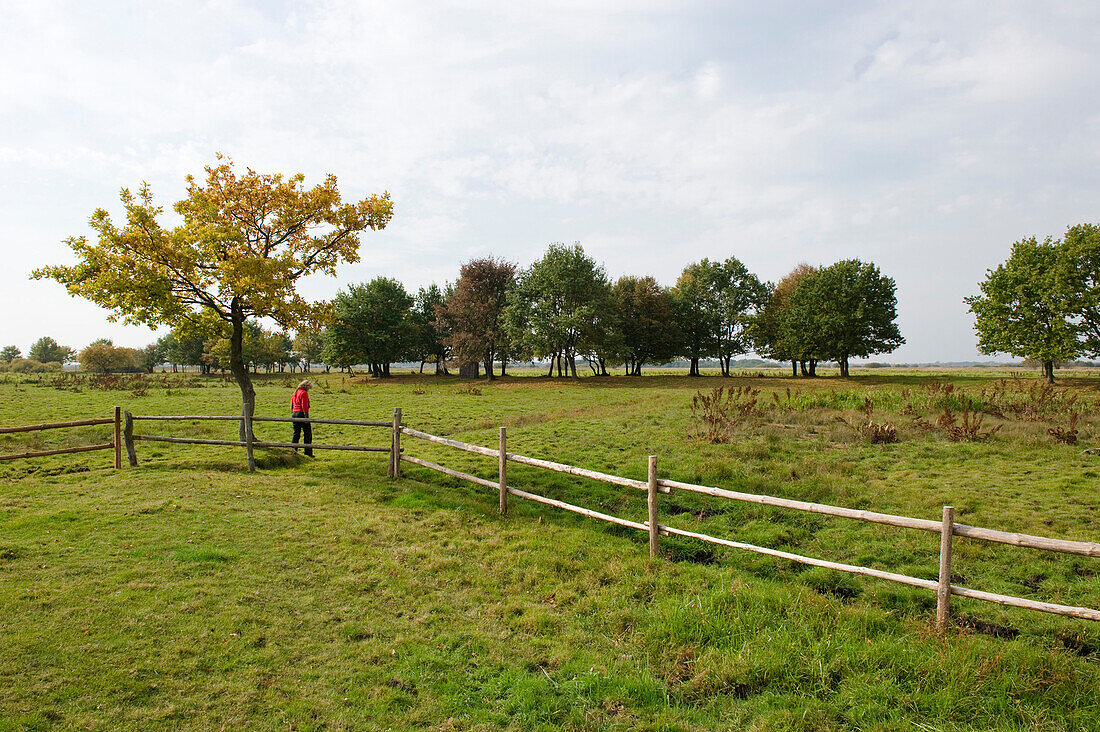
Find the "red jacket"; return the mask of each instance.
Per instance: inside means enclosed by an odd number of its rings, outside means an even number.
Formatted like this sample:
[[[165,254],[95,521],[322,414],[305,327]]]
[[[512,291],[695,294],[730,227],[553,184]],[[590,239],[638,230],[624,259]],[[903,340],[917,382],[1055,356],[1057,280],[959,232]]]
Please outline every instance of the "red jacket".
[[[291,407],[292,412],[304,412],[308,414],[310,403],[307,389],[298,388],[292,396]]]

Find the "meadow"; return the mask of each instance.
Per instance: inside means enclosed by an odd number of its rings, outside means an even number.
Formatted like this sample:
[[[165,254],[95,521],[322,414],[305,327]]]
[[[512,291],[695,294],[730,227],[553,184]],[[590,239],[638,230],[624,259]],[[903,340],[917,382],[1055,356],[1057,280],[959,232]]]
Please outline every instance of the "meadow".
[[[953,628],[937,634],[933,592],[678,539],[662,538],[660,559],[650,560],[646,535],[513,498],[508,516],[498,516],[496,492],[406,464],[400,480],[388,480],[385,454],[321,452],[311,460],[285,450],[259,452],[259,471],[249,474],[241,449],[138,442],[139,467],[114,470],[109,452],[0,462],[0,730],[62,728],[839,730],[843,729],[1100,730],[1100,624],[953,597]],[[390,379],[314,373],[313,417],[388,420],[396,406],[413,428],[489,446],[507,425],[510,451],[644,480],[647,455],[657,455],[660,476],[736,490],[938,520],[942,505],[954,505],[959,523],[1067,539],[1100,540],[1099,491],[1100,375],[1068,372],[1052,390],[1028,372],[905,370],[856,371],[852,378],[791,379],[784,370],[692,379],[678,374],[560,380],[522,374],[491,383],[400,373]],[[661,498],[661,522],[752,544],[933,579],[939,562],[937,535],[676,492]],[[184,374],[120,377],[3,374],[0,397],[11,406],[0,426],[107,416],[116,404],[137,414],[234,414],[240,395],[228,379]],[[1100,560],[956,538],[955,583],[994,592],[1100,609]],[[508,481],[519,488],[643,522],[645,493],[511,464]],[[0,454],[110,441],[107,426],[0,436]],[[495,480],[495,460],[405,438],[408,453]],[[259,377],[257,415],[286,416],[297,375]],[[386,429],[318,424],[315,442],[388,445]],[[234,439],[232,423],[148,423],[138,432]],[[256,424],[260,439],[289,440],[289,425]]]

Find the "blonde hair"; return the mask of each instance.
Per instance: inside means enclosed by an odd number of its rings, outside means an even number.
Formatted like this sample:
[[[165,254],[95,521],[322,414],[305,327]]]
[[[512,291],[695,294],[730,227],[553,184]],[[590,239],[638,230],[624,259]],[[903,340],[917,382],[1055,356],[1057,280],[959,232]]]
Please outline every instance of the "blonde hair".
[[[308,391],[313,385],[312,381],[306,380],[300,382],[297,388],[300,389],[304,389]]]

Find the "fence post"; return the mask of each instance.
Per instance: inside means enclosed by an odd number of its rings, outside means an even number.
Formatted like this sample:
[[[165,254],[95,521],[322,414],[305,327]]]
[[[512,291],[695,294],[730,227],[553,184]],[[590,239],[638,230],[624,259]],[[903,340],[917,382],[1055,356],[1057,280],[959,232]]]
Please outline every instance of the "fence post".
[[[391,459],[389,472],[389,476],[395,478],[400,478],[401,469],[400,466],[400,450],[401,408],[395,408],[393,418],[393,427],[391,443]]]
[[[499,450],[498,463],[499,485],[499,513],[506,516],[507,510],[507,478],[506,427],[502,426],[499,429]]]
[[[121,441],[121,410],[120,406],[114,406],[114,436],[113,440],[114,452],[114,465],[115,469],[121,469],[121,452],[122,448]]]
[[[937,591],[937,628],[942,632],[946,630],[950,621],[950,596],[952,549],[954,527],[953,516],[954,510],[952,506],[943,506],[940,549],[939,581]]]
[[[137,461],[134,443],[133,428],[133,416],[128,410],[124,412],[124,432],[123,430],[125,445],[129,464],[132,468],[137,466]]]
[[[658,557],[659,534],[657,518],[657,489],[656,456],[651,454],[648,458],[648,474],[647,497],[649,540],[650,553],[651,557]]]

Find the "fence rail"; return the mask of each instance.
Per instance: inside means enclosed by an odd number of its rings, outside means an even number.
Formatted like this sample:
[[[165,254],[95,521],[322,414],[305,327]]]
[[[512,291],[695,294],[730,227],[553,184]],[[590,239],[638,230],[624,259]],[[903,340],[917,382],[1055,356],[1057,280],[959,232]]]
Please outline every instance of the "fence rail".
[[[114,428],[112,441],[106,443],[9,454],[0,456],[0,462],[21,459],[106,450],[114,449],[114,468],[121,469],[121,408],[116,406],[112,418],[96,418],[63,422],[48,423],[0,428],[0,434],[10,434],[113,424]]]
[[[236,440],[178,437],[133,433],[133,423],[139,421],[223,421],[240,423],[246,420],[240,415],[134,415],[125,411],[123,436],[130,466],[137,466],[135,443],[141,441],[214,446],[244,447],[249,455],[250,466],[253,448],[279,448],[368,452],[391,452],[392,447],[336,444],[263,441],[254,439],[251,426],[246,427],[246,440]],[[374,427],[391,427],[391,421],[280,417],[264,417],[252,416],[248,422],[298,423],[348,425]]]
[[[1100,557],[1100,543],[1057,539],[971,526],[954,522],[954,507],[944,506],[942,520],[922,519],[734,491],[667,479],[659,479],[656,474],[656,456],[649,456],[649,481],[626,478],[506,451],[506,430],[501,426],[499,448],[495,449],[435,435],[400,425],[400,410],[396,410],[393,424],[393,444],[398,446],[403,435],[485,456],[498,458],[498,478],[496,482],[403,453],[391,467],[391,475],[400,476],[400,462],[411,463],[486,487],[500,490],[500,513],[507,513],[507,495],[551,506],[606,522],[649,532],[651,556],[658,555],[658,536],[677,536],[815,566],[899,583],[937,592],[937,625],[942,629],[948,626],[950,597],[954,595],[1011,606],[1100,622],[1100,610],[1025,599],[951,584],[951,555],[955,536],[1076,555]],[[657,495],[682,490],[714,497],[846,518],[865,522],[939,533],[941,538],[938,579],[918,578],[874,568],[831,561],[712,536],[658,523]],[[506,466],[509,461],[647,491],[648,521],[641,523],[514,488],[507,484]]]

